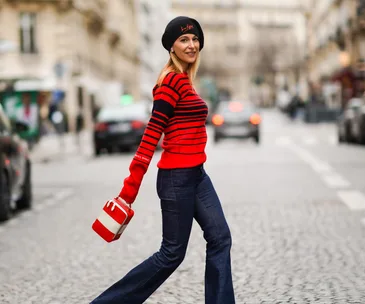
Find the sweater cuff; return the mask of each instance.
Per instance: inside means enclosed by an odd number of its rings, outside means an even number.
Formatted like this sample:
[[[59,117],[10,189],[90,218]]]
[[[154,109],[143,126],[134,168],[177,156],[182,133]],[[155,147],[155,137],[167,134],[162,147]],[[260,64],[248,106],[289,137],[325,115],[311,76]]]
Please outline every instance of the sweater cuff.
[[[120,197],[126,201],[127,203],[132,204],[135,200],[138,194],[139,189],[142,182],[143,177],[147,169],[145,164],[143,164],[135,160],[133,160],[130,166],[130,175],[126,178],[125,178],[123,187],[120,192],[119,197]]]
[[[118,196],[123,199],[126,203],[131,204],[135,201],[136,194],[135,196],[131,196],[129,192],[128,194],[124,187],[123,188],[119,194]]]

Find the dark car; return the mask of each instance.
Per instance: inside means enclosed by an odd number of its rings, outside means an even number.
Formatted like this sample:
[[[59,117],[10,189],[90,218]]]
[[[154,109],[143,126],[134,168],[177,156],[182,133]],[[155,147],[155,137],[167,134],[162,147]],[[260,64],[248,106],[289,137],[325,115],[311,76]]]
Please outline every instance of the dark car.
[[[365,98],[351,98],[343,111],[338,120],[338,136],[339,142],[357,142],[365,145]]]
[[[260,142],[260,131],[261,117],[256,107],[251,104],[238,101],[225,101],[220,103],[212,117],[212,123],[214,130],[214,141],[217,142],[224,138],[253,138],[257,144]]]
[[[115,105],[102,107],[96,118],[96,122],[94,128],[94,155],[99,156],[104,149],[109,153],[113,152],[115,149],[122,150],[130,150],[139,145],[149,118],[149,110],[145,102],[136,103],[125,105]]]
[[[29,128],[27,124],[19,121],[11,122],[5,114],[1,106],[0,107],[0,221],[8,220],[16,209],[27,209],[31,207],[32,199],[31,170],[31,161],[29,156],[28,145],[24,140],[19,137],[18,133],[26,131]]]

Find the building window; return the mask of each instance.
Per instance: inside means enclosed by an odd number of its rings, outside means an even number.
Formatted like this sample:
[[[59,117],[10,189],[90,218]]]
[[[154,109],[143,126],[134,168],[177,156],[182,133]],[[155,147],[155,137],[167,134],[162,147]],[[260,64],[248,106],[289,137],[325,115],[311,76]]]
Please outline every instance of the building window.
[[[34,13],[21,13],[20,16],[20,47],[21,53],[28,53],[32,54],[37,53],[36,40],[36,14]]]

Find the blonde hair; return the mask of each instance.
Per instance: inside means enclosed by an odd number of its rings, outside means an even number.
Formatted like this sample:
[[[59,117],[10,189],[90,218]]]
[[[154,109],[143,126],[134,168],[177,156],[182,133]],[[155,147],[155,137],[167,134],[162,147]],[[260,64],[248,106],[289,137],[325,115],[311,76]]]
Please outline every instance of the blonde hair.
[[[170,57],[166,65],[165,65],[160,73],[156,83],[159,86],[161,86],[166,75],[171,72],[179,73],[183,73],[184,71],[182,66],[181,61],[176,55],[174,52],[170,52]],[[200,53],[199,51],[195,62],[191,64],[188,65],[187,74],[191,84],[192,85],[197,73],[199,67],[200,61]]]

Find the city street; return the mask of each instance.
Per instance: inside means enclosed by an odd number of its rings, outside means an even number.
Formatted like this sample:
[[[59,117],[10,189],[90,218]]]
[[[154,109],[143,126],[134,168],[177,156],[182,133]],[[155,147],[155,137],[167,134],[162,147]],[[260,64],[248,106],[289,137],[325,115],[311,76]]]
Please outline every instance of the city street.
[[[262,143],[258,146],[252,141],[224,140],[216,145],[210,140],[207,147],[208,160],[205,167],[213,182],[220,198],[231,230],[233,240],[232,261],[236,302],[253,304],[260,303],[365,303],[365,146],[338,143],[335,124],[318,124],[308,125],[298,121],[293,122],[275,110],[263,110]],[[79,304],[88,303],[137,264],[158,250],[161,240],[161,217],[155,182],[160,151],[156,152],[134,205],[135,216],[120,240],[109,244],[102,240],[90,227],[106,201],[118,194],[124,178],[129,174],[128,169],[133,153],[106,155],[94,159],[90,144],[80,153],[76,150],[65,157],[43,162],[35,162],[33,167],[34,209],[16,215],[12,220],[0,225],[0,304]],[[204,277],[205,243],[199,226],[194,222],[187,254],[183,263],[177,270],[146,303],[151,304],[204,304]]]

